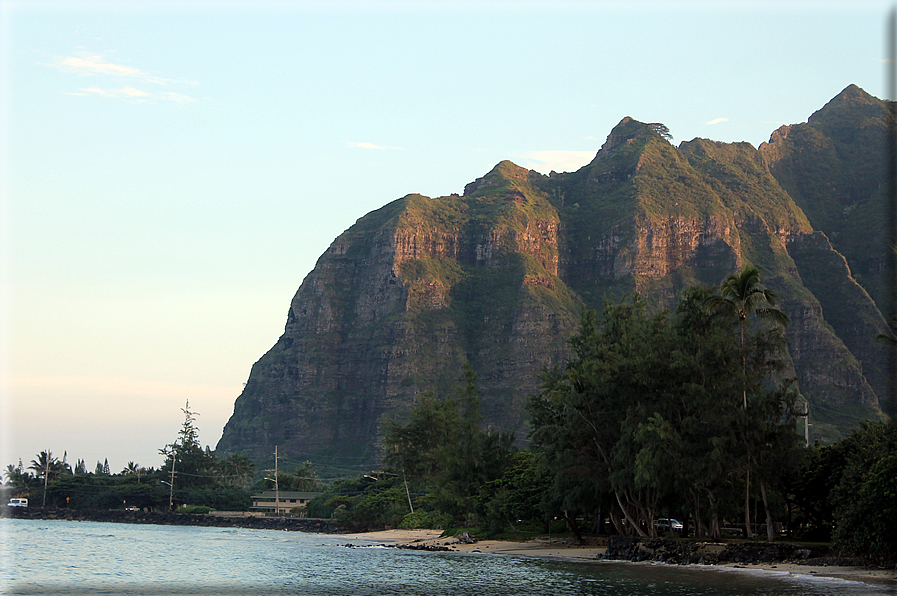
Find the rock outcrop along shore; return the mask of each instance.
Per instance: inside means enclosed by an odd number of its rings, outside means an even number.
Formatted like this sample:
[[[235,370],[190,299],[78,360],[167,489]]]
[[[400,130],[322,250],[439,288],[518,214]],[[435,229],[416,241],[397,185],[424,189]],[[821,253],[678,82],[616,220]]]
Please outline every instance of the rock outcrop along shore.
[[[787,563],[813,565],[863,566],[867,562],[854,557],[831,556],[827,553],[811,550],[799,545],[786,543],[744,542],[721,543],[705,542],[691,542],[663,539],[647,539],[617,536],[609,538],[607,550],[602,558],[609,560],[619,560],[635,562],[654,561],[672,564],[701,564],[705,565],[732,564]]]

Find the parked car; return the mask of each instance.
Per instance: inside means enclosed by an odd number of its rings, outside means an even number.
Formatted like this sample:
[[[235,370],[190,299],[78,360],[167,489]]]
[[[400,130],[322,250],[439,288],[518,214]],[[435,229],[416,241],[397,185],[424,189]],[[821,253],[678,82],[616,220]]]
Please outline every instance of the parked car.
[[[11,498],[7,505],[7,506],[12,507],[28,507],[28,498]]]
[[[675,519],[659,518],[654,521],[654,525],[658,532],[681,531],[683,528],[683,524]]]

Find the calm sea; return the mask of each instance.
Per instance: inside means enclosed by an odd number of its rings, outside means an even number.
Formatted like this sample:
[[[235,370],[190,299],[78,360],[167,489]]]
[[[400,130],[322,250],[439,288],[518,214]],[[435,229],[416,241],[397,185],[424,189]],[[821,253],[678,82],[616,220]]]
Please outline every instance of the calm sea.
[[[889,588],[821,578],[802,579],[782,574],[643,564],[561,561],[472,553],[442,553],[399,550],[353,540],[351,549],[347,537],[262,530],[1,519],[0,524],[3,557],[0,584],[6,594],[211,595],[328,595],[361,596],[388,595],[457,596],[668,595],[761,595],[848,596],[893,594]]]

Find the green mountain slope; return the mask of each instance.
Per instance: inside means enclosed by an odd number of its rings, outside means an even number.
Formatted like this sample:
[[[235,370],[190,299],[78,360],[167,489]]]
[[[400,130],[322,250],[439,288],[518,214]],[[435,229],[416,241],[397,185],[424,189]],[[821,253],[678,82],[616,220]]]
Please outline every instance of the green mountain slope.
[[[617,298],[635,289],[645,294],[656,308],[673,307],[682,289],[696,282],[715,284],[746,262],[761,267],[764,282],[778,292],[793,323],[788,330],[790,358],[802,392],[810,402],[815,438],[831,442],[863,419],[878,417],[886,385],[883,350],[871,340],[887,326],[873,299],[852,275],[853,261],[876,262],[880,248],[870,238],[849,235],[860,225],[836,214],[845,199],[820,196],[828,175],[853,200],[851,213],[868,213],[881,191],[868,180],[884,166],[880,160],[859,174],[847,171],[859,157],[846,147],[876,127],[877,101],[850,87],[805,124],[778,130],[762,148],[698,139],[673,147],[663,126],[624,118],[612,131],[592,162],[576,172],[545,176],[504,161],[465,188],[464,195],[432,198],[411,194],[369,214],[336,239],[294,295],[284,333],[275,346],[256,363],[217,448],[225,452],[243,451],[263,459],[276,445],[292,459],[346,467],[370,465],[379,460],[379,419],[402,416],[422,391],[446,392],[458,379],[464,360],[477,371],[486,421],[500,428],[525,432],[524,401],[536,388],[539,369],[563,362],[582,308],[600,308],[605,297]],[[802,137],[812,138],[823,166],[815,167]]]

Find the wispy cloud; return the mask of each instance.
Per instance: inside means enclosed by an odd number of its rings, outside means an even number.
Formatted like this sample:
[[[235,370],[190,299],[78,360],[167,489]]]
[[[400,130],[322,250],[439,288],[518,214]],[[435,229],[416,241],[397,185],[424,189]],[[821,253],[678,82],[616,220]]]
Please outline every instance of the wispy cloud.
[[[166,84],[173,81],[169,79],[157,77],[133,67],[107,62],[103,55],[83,55],[81,56],[69,56],[57,58],[56,63],[57,67],[65,72],[83,75],[101,75],[132,78],[158,84]]]
[[[148,97],[152,94],[140,90],[130,86],[126,86],[120,89],[103,89],[95,87],[85,88],[81,89],[81,93],[72,93],[78,95],[87,95],[94,94],[109,97],[119,97],[142,98]]]
[[[713,125],[730,121],[728,120],[730,119],[721,117],[722,118],[716,118],[709,121],[704,124],[708,125]]]
[[[347,146],[352,147],[365,149],[372,150],[403,150],[403,147],[393,146],[389,146],[379,145],[367,142],[346,142]]]
[[[574,151],[552,150],[525,152],[519,155],[522,166],[544,173],[549,173],[550,171],[565,172],[575,171],[587,164],[593,159],[596,153],[595,151]]]
[[[177,80],[161,77],[128,65],[110,62],[102,55],[83,52],[76,55],[56,58],[53,65],[61,71],[70,74],[116,79],[126,78],[131,79],[138,85],[158,85],[162,86],[185,85],[197,85],[195,81]],[[67,93],[76,96],[99,96],[129,100],[134,103],[144,103],[160,101],[177,102],[187,102],[196,101],[195,98],[174,91],[152,92],[129,85],[119,88],[94,86]]]
[[[68,95],[84,96],[95,95],[112,98],[117,98],[128,99],[135,103],[145,103],[155,101],[162,101],[183,102],[196,101],[194,98],[181,94],[173,92],[152,93],[130,86],[126,86],[119,89],[107,89],[96,87],[83,88],[77,92],[69,92]]]

